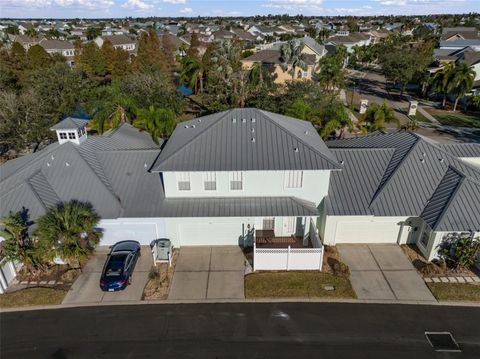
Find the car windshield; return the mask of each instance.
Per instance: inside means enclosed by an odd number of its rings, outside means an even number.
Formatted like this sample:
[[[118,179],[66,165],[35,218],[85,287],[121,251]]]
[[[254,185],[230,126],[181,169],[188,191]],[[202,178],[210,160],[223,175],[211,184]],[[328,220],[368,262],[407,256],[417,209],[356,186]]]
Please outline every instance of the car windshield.
[[[105,271],[105,275],[108,277],[119,276],[122,274],[127,254],[115,254],[110,257]]]

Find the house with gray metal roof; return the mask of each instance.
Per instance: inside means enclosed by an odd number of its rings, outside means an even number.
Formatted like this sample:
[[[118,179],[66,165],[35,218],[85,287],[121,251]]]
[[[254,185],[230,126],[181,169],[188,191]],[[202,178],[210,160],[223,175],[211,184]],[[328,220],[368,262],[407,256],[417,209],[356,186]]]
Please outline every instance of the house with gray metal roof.
[[[413,133],[400,132],[389,134],[375,133],[365,137],[331,141],[327,144],[342,166],[342,171],[332,172],[328,195],[322,205],[321,236],[325,244],[350,243],[416,243],[426,258],[430,260],[436,256],[439,243],[448,235],[452,233],[468,232],[475,236],[480,235],[480,150],[477,144],[438,144]]]
[[[101,244],[108,245],[124,239],[134,239],[145,245],[158,238],[170,238],[175,246],[210,245],[254,245],[255,269],[317,269],[321,268],[322,244],[355,243],[416,243],[429,260],[435,256],[437,247],[446,235],[465,231],[480,233],[480,169],[480,156],[478,146],[471,144],[440,145],[411,133],[378,134],[324,143],[310,122],[252,108],[238,108],[179,123],[168,141],[156,144],[149,135],[125,123],[101,136],[87,134],[88,121],[69,117],[54,126],[58,141],[39,152],[10,161],[0,166],[0,218],[12,211],[26,210],[33,221],[58,203],[73,200],[90,202],[102,218],[98,226],[104,232]],[[287,249],[292,257],[270,256],[269,246]]]

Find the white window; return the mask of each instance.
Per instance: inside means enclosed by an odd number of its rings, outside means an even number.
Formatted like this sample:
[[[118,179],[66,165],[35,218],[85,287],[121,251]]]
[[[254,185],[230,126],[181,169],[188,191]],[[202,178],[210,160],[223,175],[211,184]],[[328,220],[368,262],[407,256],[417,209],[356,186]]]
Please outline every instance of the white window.
[[[230,190],[242,190],[243,188],[243,175],[241,171],[233,171],[235,172],[230,172]]]
[[[308,71],[302,71],[302,78],[307,78],[308,76]]]
[[[188,172],[178,172],[177,174],[178,190],[181,191],[189,191],[191,190],[190,179],[190,173]]]
[[[67,139],[67,133],[65,132],[59,132],[59,135],[60,139]]]
[[[214,172],[205,172],[204,175],[204,189],[207,191],[215,191],[216,189],[216,173]]]
[[[71,139],[76,139],[76,135],[75,132],[68,132],[68,138]]]
[[[420,242],[425,249],[427,249],[428,243],[430,238],[429,234],[431,234],[426,230],[424,230],[422,234],[422,236]]]
[[[286,171],[285,176],[285,187],[288,188],[302,188],[303,184],[303,171],[297,171],[293,170],[295,171]]]

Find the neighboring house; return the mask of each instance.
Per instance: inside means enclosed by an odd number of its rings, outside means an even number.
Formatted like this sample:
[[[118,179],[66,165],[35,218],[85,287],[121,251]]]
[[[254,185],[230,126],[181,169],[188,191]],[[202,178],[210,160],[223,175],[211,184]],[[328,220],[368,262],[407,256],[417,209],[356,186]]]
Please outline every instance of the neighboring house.
[[[440,40],[440,49],[449,50],[461,50],[469,47],[475,51],[480,51],[480,31],[473,27],[457,27],[455,28],[444,28]]]
[[[100,48],[103,44],[105,40],[109,40],[115,49],[116,48],[120,48],[130,53],[131,54],[135,54],[137,50],[137,48],[136,41],[129,37],[130,36],[122,35],[113,35],[109,36],[97,37],[94,41]]]
[[[364,33],[359,32],[351,33],[347,31],[344,31],[340,33],[337,32],[336,36],[330,37],[327,41],[327,45],[333,46],[335,48],[341,45],[345,46],[348,53],[353,53],[353,46],[367,46],[371,44],[372,38],[370,34]]]
[[[235,38],[245,43],[247,46],[252,45],[255,43],[256,38],[250,33],[242,29],[236,28],[232,28],[231,31],[232,32],[235,34]]]
[[[170,238],[175,246],[200,245],[243,245],[252,232],[254,242],[269,232],[269,238],[298,239],[304,246],[315,237],[317,225],[324,244],[355,243],[415,243],[429,261],[436,256],[439,243],[449,234],[467,231],[480,236],[480,168],[480,146],[471,144],[440,145],[413,133],[373,134],[363,137],[329,142],[327,147],[311,123],[256,109],[245,108],[229,110],[179,123],[166,144],[155,144],[147,133],[139,131],[126,123],[102,136],[87,136],[85,131],[86,121],[68,118],[53,127],[60,141],[39,152],[10,161],[0,166],[0,218],[12,211],[27,209],[32,221],[56,203],[73,199],[90,202],[102,218],[98,226],[103,232],[102,245],[109,245],[124,239],[134,239],[145,245],[158,238]]]
[[[186,50],[189,46],[189,44],[184,40],[176,36],[169,33],[160,33],[158,36],[160,43],[161,47],[164,48],[165,44],[165,43],[170,42],[170,43],[173,47],[176,54],[182,57],[186,56]]]
[[[390,33],[389,31],[383,28],[378,28],[380,29],[373,29],[367,32],[367,34],[371,36],[371,42],[374,44],[379,43],[386,39]]]
[[[36,37],[32,37],[25,35],[19,35],[15,37],[15,41],[19,43],[27,52],[30,47],[40,44],[39,43],[40,39]]]
[[[316,59],[314,54],[305,54],[304,56],[307,67],[305,70],[298,67],[292,78],[291,69],[291,64],[285,71],[280,64],[282,63],[280,50],[272,49],[267,49],[259,51],[248,57],[241,60],[244,68],[247,70],[252,68],[254,64],[259,62],[273,73],[275,83],[282,84],[287,81],[296,80],[311,80],[314,74],[316,65]]]
[[[342,171],[332,173],[328,195],[321,209],[320,232],[324,244],[333,245],[340,243],[415,243],[427,259],[431,260],[437,256],[438,244],[451,233],[469,232],[476,236],[480,234],[480,145],[464,144],[442,145],[408,131],[389,134],[375,133],[364,137],[332,141],[326,144],[342,165]]]
[[[86,30],[85,28],[74,28],[70,30],[70,32],[71,36],[76,37],[77,37],[82,41],[87,41]]]
[[[54,40],[43,39],[39,41],[39,45],[43,47],[47,53],[51,54],[56,53],[63,55],[66,59],[68,64],[73,67],[74,61],[75,49],[74,45],[70,41]]]

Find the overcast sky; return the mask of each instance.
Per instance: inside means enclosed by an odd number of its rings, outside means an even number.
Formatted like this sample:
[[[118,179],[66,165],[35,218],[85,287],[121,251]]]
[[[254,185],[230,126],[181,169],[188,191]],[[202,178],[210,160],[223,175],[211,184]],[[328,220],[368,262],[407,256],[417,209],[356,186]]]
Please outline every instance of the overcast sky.
[[[276,14],[330,15],[378,15],[399,14],[403,15],[418,14],[427,14],[480,12],[480,0],[240,0],[112,0],[0,0],[0,17],[26,18],[30,17],[41,18],[77,18],[123,17],[130,16],[136,17],[153,16],[242,16]]]

